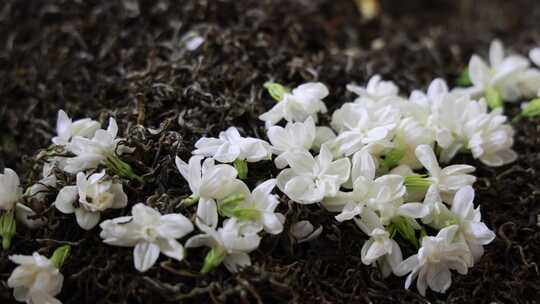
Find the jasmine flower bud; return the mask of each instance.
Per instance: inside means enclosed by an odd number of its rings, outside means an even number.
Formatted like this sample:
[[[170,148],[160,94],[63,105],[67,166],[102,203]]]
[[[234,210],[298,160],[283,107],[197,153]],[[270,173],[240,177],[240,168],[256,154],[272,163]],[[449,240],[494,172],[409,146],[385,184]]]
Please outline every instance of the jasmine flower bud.
[[[532,118],[540,115],[540,98],[536,98],[527,103],[522,104],[522,110],[520,114],[515,117],[512,121],[515,122],[519,121],[522,118]]]
[[[269,94],[278,102],[282,101],[285,94],[290,92],[290,90],[280,84],[272,82],[268,82],[264,83],[263,87],[267,89]]]
[[[468,86],[472,85],[472,82],[470,78],[468,68],[465,68],[459,76],[457,80],[456,79],[456,84],[459,86]]]
[[[16,223],[14,213],[14,209],[8,211],[4,211],[0,218],[0,235],[2,238],[2,245],[3,249],[9,249],[11,245],[11,238],[15,235],[16,231]]]
[[[484,96],[486,98],[487,104],[489,107],[493,109],[503,107],[503,101],[501,96],[498,90],[492,87],[488,87],[485,91]]]
[[[52,258],[51,256],[51,261],[55,266],[55,267],[60,269],[70,255],[71,249],[70,245],[65,245],[56,249],[53,253]]]

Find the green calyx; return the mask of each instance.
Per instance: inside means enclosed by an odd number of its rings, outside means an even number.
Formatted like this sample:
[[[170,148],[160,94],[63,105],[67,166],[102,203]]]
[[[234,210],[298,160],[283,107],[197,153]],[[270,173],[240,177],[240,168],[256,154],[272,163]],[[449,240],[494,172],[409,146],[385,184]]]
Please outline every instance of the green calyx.
[[[432,185],[432,181],[429,175],[423,174],[421,175],[416,175],[406,176],[404,179],[404,184],[409,192],[426,191]]]
[[[503,100],[500,93],[496,88],[490,87],[488,88],[487,88],[484,94],[484,96],[486,99],[487,105],[492,109],[503,107]]]
[[[245,196],[241,194],[239,195],[233,195],[228,197],[221,202],[218,207],[218,211],[220,215],[231,218],[236,218],[242,220],[256,220],[260,219],[260,212],[256,209],[243,206],[242,204],[245,200]]]
[[[51,258],[52,263],[58,268],[60,269],[67,259],[69,257],[71,249],[70,245],[65,245],[56,249],[53,254]]]
[[[248,166],[246,161],[237,159],[238,160],[235,160],[233,164],[238,173],[238,177],[241,179],[246,179],[248,174]]]
[[[279,102],[283,99],[284,94],[289,93],[289,89],[285,87],[280,84],[272,82],[267,82],[263,84],[264,88],[266,88],[269,93],[275,100]]]
[[[187,207],[191,206],[195,204],[199,201],[200,197],[198,195],[192,194],[192,195],[182,200],[181,202],[183,206]]]
[[[16,232],[16,226],[15,213],[14,208],[4,213],[0,216],[0,235],[2,238],[2,248],[5,250],[10,248],[11,244],[11,240]]]
[[[464,87],[473,85],[469,75],[469,71],[468,68],[465,68],[459,76],[456,81],[456,83],[458,86],[462,86]]]
[[[405,150],[403,149],[396,148],[391,150],[386,153],[383,161],[382,164],[383,167],[388,169],[389,170],[397,166],[401,160],[402,160],[405,155]]]
[[[414,228],[412,226],[405,218],[401,217],[397,217],[393,219],[392,220],[391,224],[393,229],[392,233],[392,237],[394,237],[396,233],[397,232],[402,238],[406,240],[418,249],[420,244],[418,239],[416,236],[416,232]]]
[[[201,274],[207,274],[221,264],[227,255],[227,254],[226,250],[222,247],[216,247],[218,248],[213,248],[209,251],[204,260],[204,263],[202,268],[200,271]]]
[[[105,164],[108,168],[121,177],[126,178],[130,180],[136,180],[143,183],[143,179],[134,172],[130,165],[121,160],[116,154],[108,155],[105,161]]]
[[[540,98],[537,98],[532,100],[524,106],[521,113],[515,117],[512,121],[515,122],[519,121],[522,118],[530,118],[535,117],[540,115]]]

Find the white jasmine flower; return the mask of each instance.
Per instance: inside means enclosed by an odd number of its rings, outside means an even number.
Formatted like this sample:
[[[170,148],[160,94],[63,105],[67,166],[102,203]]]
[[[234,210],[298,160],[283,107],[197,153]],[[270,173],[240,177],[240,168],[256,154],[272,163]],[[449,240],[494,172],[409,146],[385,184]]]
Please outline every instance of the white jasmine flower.
[[[390,272],[387,270],[394,271],[402,261],[402,252],[397,242],[390,238],[390,233],[386,231],[379,218],[373,211],[366,209],[366,210],[359,219],[355,219],[357,226],[371,238],[365,242],[361,250],[361,260],[366,265],[371,265],[377,262],[381,265],[384,271],[383,275],[388,276]]]
[[[9,168],[5,168],[3,174],[0,174],[0,210],[8,211],[13,209],[15,205],[22,197],[22,190],[20,186],[20,181],[18,176],[16,172]]]
[[[514,141],[514,130],[511,125],[505,124],[507,120],[506,116],[502,115],[502,109],[498,108],[492,111],[488,114],[480,115],[470,123],[476,126],[468,130],[467,138],[469,138],[468,147],[471,150],[473,157],[478,159],[488,166],[501,166],[512,162],[517,159],[517,154],[512,148]]]
[[[97,168],[101,164],[106,165],[117,173],[124,175],[129,175],[125,170],[129,171],[132,169],[122,168],[128,165],[121,161],[118,156],[130,151],[126,146],[119,144],[125,139],[117,138],[118,132],[118,127],[115,119],[110,118],[107,130],[100,129],[96,131],[92,139],[90,139],[80,136],[75,136],[66,148],[76,156],[66,160],[66,167],[63,169],[67,172],[75,174],[84,170]],[[120,168],[115,170],[118,166]]]
[[[307,220],[303,220],[291,225],[290,232],[292,236],[296,239],[298,243],[308,242],[315,239],[320,236],[323,230],[323,226],[319,226],[316,230],[311,222]]]
[[[198,201],[198,217],[205,222],[213,222],[218,220],[216,200],[222,200],[233,193],[238,187],[239,180],[236,179],[237,175],[237,170],[232,166],[225,164],[216,165],[214,159],[211,158],[205,159],[201,166],[201,161],[205,158],[201,156],[192,156],[187,164],[178,157],[176,157],[176,165],[180,173],[188,183],[193,195],[185,202],[190,203],[194,203]],[[200,210],[207,208],[214,210],[214,212],[207,212],[203,215]],[[212,219],[206,217],[211,215]]]
[[[400,120],[401,115],[399,109],[391,105],[380,107],[367,107],[363,104],[351,103],[345,103],[341,108],[335,111],[332,117],[332,127],[339,132],[335,142],[340,153],[349,156],[359,151],[368,144],[383,144],[390,145],[389,141],[391,140],[394,130],[397,126]]]
[[[286,158],[290,168],[281,171],[277,178],[277,184],[280,190],[293,200],[302,204],[310,204],[319,202],[325,197],[335,196],[338,192],[340,186],[348,180],[350,173],[350,161],[346,158],[339,159],[334,161],[332,154],[326,145],[323,145],[319,154],[315,159],[308,151],[302,150],[297,150],[288,154]]]
[[[432,148],[426,145],[421,145],[416,148],[416,155],[418,159],[429,173],[428,183],[426,189],[431,185],[435,185],[440,193],[440,195],[445,203],[451,204],[455,193],[461,188],[463,187],[472,185],[476,180],[475,176],[468,174],[475,171],[474,166],[464,165],[452,165],[441,169]],[[409,179],[413,183],[414,183],[413,179]]]
[[[400,215],[415,217],[421,217],[428,210],[424,210],[422,204],[413,203],[403,204],[403,198],[406,192],[406,189],[403,184],[403,177],[396,175],[384,175],[375,179],[375,163],[369,152],[364,151],[356,153],[353,157],[353,163],[351,175],[353,180],[353,192],[340,192],[334,197],[327,198],[323,201],[323,205],[330,211],[342,212],[336,216],[336,220],[343,221],[350,220],[363,213],[366,206],[381,213],[384,223],[388,223],[393,217]]]
[[[389,97],[396,97],[399,93],[399,89],[394,82],[390,81],[384,81],[380,75],[373,75],[369,80],[365,88],[357,85],[352,84],[348,84],[346,88],[350,91],[358,95],[359,97],[356,101],[360,102],[364,99],[369,99],[374,101],[378,101],[384,98]]]
[[[57,125],[56,123],[57,136],[52,139],[53,144],[64,146],[68,144],[73,137],[78,136],[89,138],[93,137],[95,132],[100,128],[100,124],[97,122],[88,118],[80,119],[73,122],[63,110],[58,111]]]
[[[205,263],[200,272],[204,274],[223,263],[230,272],[237,272],[242,268],[251,265],[251,260],[248,254],[259,246],[261,238],[258,234],[258,229],[247,222],[240,222],[233,218],[225,220],[222,227],[216,230],[217,224],[217,218],[212,219],[212,216],[205,217],[212,220],[209,222],[197,221],[195,225],[204,233],[191,237],[186,243],[186,247],[189,248],[205,246],[212,249],[205,258]]]
[[[444,95],[433,104],[433,112],[430,120],[435,132],[435,136],[437,143],[442,149],[440,156],[441,161],[445,163],[449,162],[455,155],[459,151],[467,148],[468,139],[467,134],[473,134],[477,127],[475,120],[479,117],[487,114],[487,106],[483,99],[477,102],[470,99],[469,95],[459,95],[450,93]]]
[[[212,157],[216,160],[223,163],[230,163],[236,160],[244,160],[248,162],[257,162],[262,160],[271,158],[271,154],[270,145],[263,140],[250,137],[242,137],[235,127],[229,127],[227,130],[220,133],[218,138],[210,138],[204,137],[198,140],[195,144],[196,149],[193,154],[198,155],[202,155],[206,157]]]
[[[288,154],[297,149],[310,150],[316,137],[316,128],[313,120],[310,116],[305,122],[288,123],[285,127],[275,126],[268,128],[267,135],[272,145],[273,151],[277,156],[274,161],[277,168],[282,169],[287,166],[287,162],[286,158]]]
[[[456,216],[460,230],[469,247],[474,259],[477,260],[483,255],[483,245],[486,245],[492,242],[495,237],[494,232],[489,229],[481,220],[481,216],[480,207],[475,209],[473,203],[475,194],[473,188],[468,186],[462,188],[456,193],[451,209],[452,213]]]
[[[133,252],[135,268],[141,272],[145,272],[153,266],[161,253],[176,260],[181,261],[185,255],[183,246],[176,240],[183,237],[193,231],[193,226],[189,219],[180,214],[170,214],[162,215],[157,211],[139,202],[132,209],[132,216],[126,216],[102,222],[99,226],[103,229],[100,235],[104,242],[110,245],[126,247],[135,247]]]
[[[503,46],[499,40],[494,40],[491,44],[489,52],[489,66],[483,59],[476,55],[473,55],[469,63],[469,75],[474,87],[467,89],[466,92],[477,98],[491,88],[496,89],[504,100],[509,101],[515,101],[521,97],[519,91],[516,87],[517,80],[516,76],[529,67],[529,61],[525,57],[517,55],[512,55],[505,57]]]
[[[455,240],[459,228],[456,224],[442,229],[435,237],[427,236],[422,238],[422,246],[417,253],[403,261],[397,268],[395,273],[400,276],[409,273],[405,283],[405,288],[409,288],[413,280],[417,277],[417,289],[424,297],[428,286],[433,290],[444,294],[451,284],[451,274],[450,270],[455,270],[462,275],[467,274],[470,263],[470,255],[467,244],[464,242]]]
[[[67,186],[61,189],[54,203],[57,209],[63,213],[68,214],[75,213],[77,222],[82,229],[89,230],[96,226],[100,219],[100,213],[108,209],[118,209],[126,206],[128,199],[124,191],[121,183],[115,182],[105,175],[105,170],[100,173],[93,174],[87,178],[85,174],[81,172],[77,174],[77,186]]]
[[[14,289],[13,293],[14,297],[17,301],[35,304],[62,304],[59,300],[54,297],[60,293],[63,282],[63,276],[51,260],[35,252],[32,256],[18,255],[13,255],[9,257],[11,261],[19,265],[14,269],[7,282],[8,286]]]
[[[282,99],[270,110],[259,117],[262,120],[266,122],[266,126],[269,127],[274,125],[284,118],[288,122],[305,121],[309,116],[317,123],[317,115],[319,112],[326,113],[327,109],[322,99],[324,99],[329,93],[328,89],[324,84],[317,82],[311,82],[300,85],[290,93],[287,92],[282,95]]]
[[[243,181],[238,183],[239,189],[232,193],[240,193],[240,198],[237,203],[233,201],[227,205],[227,200],[222,201],[219,205],[220,210],[227,216],[236,218],[240,221],[245,220],[250,220],[254,226],[259,227],[268,233],[273,234],[280,234],[283,230],[283,222],[285,219],[283,215],[274,211],[279,203],[278,197],[271,193],[276,185],[276,179],[271,179],[259,184],[251,193]]]

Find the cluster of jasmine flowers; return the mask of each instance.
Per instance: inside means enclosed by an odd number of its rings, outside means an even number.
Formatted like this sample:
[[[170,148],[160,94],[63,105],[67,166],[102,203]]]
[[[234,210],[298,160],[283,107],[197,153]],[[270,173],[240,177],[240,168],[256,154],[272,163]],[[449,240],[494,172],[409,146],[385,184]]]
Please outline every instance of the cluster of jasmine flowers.
[[[200,273],[205,274],[222,265],[233,273],[251,264],[250,253],[258,248],[263,237],[281,234],[284,230],[285,216],[278,212],[281,192],[291,201],[301,205],[317,205],[326,210],[339,222],[353,222],[367,237],[360,252],[362,264],[378,267],[383,275],[407,276],[405,287],[409,287],[415,280],[418,291],[424,296],[428,287],[435,292],[445,292],[452,283],[452,270],[464,275],[483,256],[483,247],[494,239],[495,235],[482,220],[480,208],[474,204],[475,167],[464,164],[449,164],[458,153],[469,154],[485,166],[501,166],[515,161],[518,155],[512,150],[514,131],[503,112],[504,102],[523,101],[521,113],[515,120],[540,115],[540,87],[540,59],[540,49],[531,50],[528,58],[518,55],[504,56],[502,44],[494,40],[489,51],[489,64],[475,54],[458,82],[462,86],[451,90],[442,78],[432,81],[426,92],[415,90],[408,96],[400,95],[397,85],[375,74],[364,87],[350,83],[346,89],[356,96],[331,114],[330,125],[318,125],[320,115],[328,112],[324,100],[330,93],[323,83],[305,83],[291,90],[277,83],[265,83],[265,87],[277,103],[259,118],[266,124],[266,139],[244,136],[233,126],[214,137],[203,137],[197,141],[189,159],[175,158],[176,169],[188,184],[190,191],[181,202],[189,216],[178,213],[164,214],[144,203],[130,203],[124,189],[125,184],[146,182],[123,158],[134,151],[119,136],[116,122],[112,117],[106,129],[98,122],[88,118],[73,121],[63,110],[58,112],[57,135],[47,150],[41,180],[24,190],[17,174],[7,167],[0,176],[0,233],[4,250],[9,248],[18,222],[32,229],[40,229],[48,220],[30,208],[29,200],[46,201],[48,192],[57,195],[52,204],[61,214],[74,215],[76,223],[85,231],[98,227],[104,243],[115,246],[132,247],[134,267],[142,273],[152,268],[161,255],[181,262],[193,247],[203,247]],[[55,297],[61,290],[63,277],[59,270],[69,254],[69,245],[57,249],[50,259],[36,252],[30,256],[13,255],[9,258],[18,265],[8,280],[16,300],[29,303],[60,303]],[[275,178],[247,183],[250,163],[271,161],[279,172]],[[323,227],[314,228],[308,219],[290,225],[290,233],[299,243],[311,241],[322,233]],[[111,218],[111,209],[128,209],[131,215]],[[58,172],[69,178],[57,179]]]

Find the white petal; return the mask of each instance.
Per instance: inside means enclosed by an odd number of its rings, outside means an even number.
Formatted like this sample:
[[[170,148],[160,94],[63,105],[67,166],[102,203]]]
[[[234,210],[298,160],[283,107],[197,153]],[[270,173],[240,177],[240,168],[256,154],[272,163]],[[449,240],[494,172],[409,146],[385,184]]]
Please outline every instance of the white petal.
[[[161,215],[158,211],[152,208],[141,203],[139,203],[132,207],[132,211],[133,221],[138,224],[143,225],[154,225],[158,223],[160,219]]]
[[[244,253],[234,253],[236,254],[231,254],[226,257],[223,261],[223,263],[230,272],[237,272],[243,268],[243,267],[250,266],[251,264],[251,260],[248,254]]]
[[[489,60],[492,67],[495,67],[501,64],[504,58],[504,49],[501,41],[497,39],[496,39],[491,42],[491,43],[489,51]]]
[[[98,212],[91,212],[87,211],[82,208],[79,208],[75,209],[76,220],[80,227],[86,230],[90,230],[96,226],[99,222],[100,218],[100,213]]]
[[[474,207],[473,203],[475,194],[473,188],[469,186],[466,186],[457,191],[454,197],[453,203],[452,204],[451,211],[462,219],[466,219],[469,214]]]
[[[179,261],[183,260],[185,254],[183,246],[177,241],[173,239],[161,239],[156,243],[159,247],[160,252],[169,257],[175,259]]]
[[[359,176],[363,176],[368,180],[374,180],[375,176],[376,166],[372,156],[368,151],[363,150],[354,154],[352,160],[352,166],[351,175],[353,184]]]
[[[488,228],[484,223],[480,222],[481,223],[471,223],[471,230],[476,239],[477,242],[482,245],[486,245],[490,243],[494,240],[495,236],[495,233]]]
[[[214,230],[217,226],[218,222],[218,215],[216,202],[214,200],[201,198],[198,203],[197,212],[197,217],[196,222],[201,222],[205,225],[210,227]]]
[[[150,242],[142,241],[144,242],[140,242],[135,246],[133,254],[134,256],[134,264],[136,269],[141,272],[145,272],[153,266],[159,257],[160,249],[158,245]]]
[[[486,64],[479,56],[473,55],[470,60],[469,65],[469,76],[474,86],[481,87],[485,87],[489,82],[489,68]]]
[[[416,148],[415,153],[418,159],[426,169],[432,176],[437,177],[440,175],[440,168],[437,160],[432,148],[430,146],[426,145],[421,145]]]
[[[73,204],[77,201],[78,194],[78,190],[76,186],[66,186],[60,190],[54,204],[57,209],[63,213],[68,214],[75,212],[75,208]]]
[[[215,159],[220,162],[225,163],[230,163],[237,159],[241,152],[240,148],[236,145],[225,142],[219,147],[214,156],[214,160]]]
[[[171,239],[177,239],[181,238],[189,233],[194,229],[193,225],[189,219],[184,216],[180,214],[168,214],[160,217],[160,221],[156,228],[156,230],[161,237]]]
[[[273,213],[265,213],[264,215],[263,213],[263,218],[264,230],[268,233],[276,235],[276,234],[280,234],[283,230],[283,223],[282,223],[277,215]]]
[[[429,210],[427,207],[420,203],[407,203],[405,204],[404,204],[398,208],[398,213],[403,216],[406,216],[412,218],[420,218],[424,217],[429,214]]]
[[[313,171],[316,165],[315,160],[312,155],[308,151],[302,150],[297,150],[287,154],[287,161],[289,165],[294,171],[296,174],[303,175],[309,175],[307,176],[313,175]]]
[[[452,281],[451,278],[451,274],[448,268],[440,266],[439,267],[435,266],[435,267],[429,269],[427,276],[427,282],[430,288],[435,291],[441,293],[445,293],[450,286]]]

